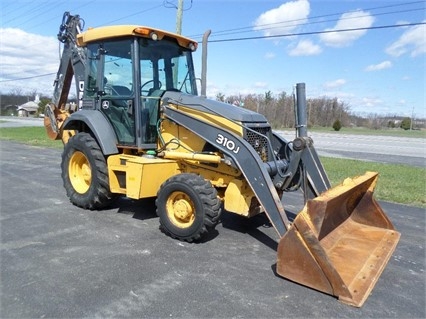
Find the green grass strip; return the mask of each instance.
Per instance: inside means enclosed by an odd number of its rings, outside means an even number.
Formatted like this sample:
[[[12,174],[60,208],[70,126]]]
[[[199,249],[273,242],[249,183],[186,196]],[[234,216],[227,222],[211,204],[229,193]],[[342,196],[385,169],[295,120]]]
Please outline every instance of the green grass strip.
[[[15,127],[11,128],[0,128],[0,139],[14,141],[36,146],[50,147],[55,148],[62,148],[63,144],[61,140],[52,140],[47,137],[46,131],[44,127]]]
[[[426,207],[426,168],[415,167],[407,165],[397,164],[385,164],[374,162],[367,162],[363,161],[337,158],[321,157],[322,162],[330,180],[333,186],[340,184],[345,178],[362,175],[367,171],[372,171],[379,172],[379,177],[375,193],[376,198],[381,200],[398,203],[421,207]]]

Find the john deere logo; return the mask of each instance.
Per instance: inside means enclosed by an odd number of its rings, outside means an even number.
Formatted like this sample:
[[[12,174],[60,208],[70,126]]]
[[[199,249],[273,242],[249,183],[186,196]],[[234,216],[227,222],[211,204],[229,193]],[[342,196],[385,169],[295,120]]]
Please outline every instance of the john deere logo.
[[[103,101],[102,104],[102,108],[104,109],[108,109],[109,107],[109,101]]]

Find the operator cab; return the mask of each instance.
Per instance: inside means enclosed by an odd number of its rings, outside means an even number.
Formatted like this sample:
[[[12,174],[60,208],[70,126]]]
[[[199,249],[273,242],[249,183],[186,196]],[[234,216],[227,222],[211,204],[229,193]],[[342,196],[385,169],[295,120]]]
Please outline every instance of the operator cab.
[[[176,39],[165,36],[160,40],[136,36],[126,36],[128,37],[117,38],[94,42],[87,44],[88,64],[86,70],[83,108],[99,109],[110,122],[116,134],[119,147],[127,148],[148,149],[156,148],[157,144],[159,117],[159,103],[162,95],[168,90],[177,91],[192,95],[197,95],[197,90],[192,58],[192,51],[188,48],[180,46]]]

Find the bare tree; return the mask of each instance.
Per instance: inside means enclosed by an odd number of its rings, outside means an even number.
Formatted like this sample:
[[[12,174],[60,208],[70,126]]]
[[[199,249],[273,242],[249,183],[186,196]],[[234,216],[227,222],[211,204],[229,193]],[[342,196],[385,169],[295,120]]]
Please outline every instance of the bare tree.
[[[293,95],[284,92],[274,95],[270,90],[262,94],[249,94],[245,96],[237,95],[233,95],[226,97],[222,94],[218,94],[216,99],[226,101],[231,104],[235,104],[264,115],[272,126],[276,128],[290,128],[295,126],[294,119],[294,100]],[[331,127],[336,120],[339,120],[343,126],[349,126],[352,120],[350,113],[350,106],[339,100],[340,99],[323,96],[318,98],[311,98],[307,100],[308,126],[316,126]]]
[[[14,88],[10,91],[10,95],[17,96],[21,96],[23,95],[22,91],[23,92],[22,88]]]

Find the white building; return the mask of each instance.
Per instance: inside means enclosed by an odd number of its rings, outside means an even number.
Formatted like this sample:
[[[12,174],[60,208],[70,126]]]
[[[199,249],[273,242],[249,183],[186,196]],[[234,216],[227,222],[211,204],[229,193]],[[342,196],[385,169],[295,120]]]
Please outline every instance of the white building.
[[[30,101],[18,106],[17,111],[18,109],[18,116],[23,117],[27,117],[31,115],[35,115],[38,109],[40,100],[39,95],[37,94],[34,101]]]

